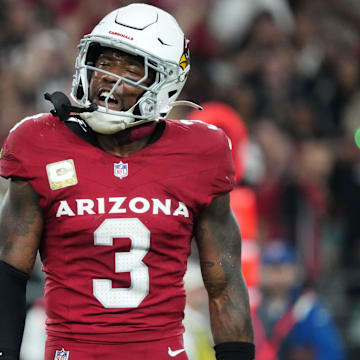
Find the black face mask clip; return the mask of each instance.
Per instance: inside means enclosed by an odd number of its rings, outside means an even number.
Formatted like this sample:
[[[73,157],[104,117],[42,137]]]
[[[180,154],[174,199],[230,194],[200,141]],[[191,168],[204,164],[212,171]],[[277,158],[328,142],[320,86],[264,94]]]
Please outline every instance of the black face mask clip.
[[[92,112],[97,110],[97,105],[93,103],[88,107],[84,108],[72,106],[70,101],[68,97],[62,92],[57,91],[51,94],[47,93],[44,94],[44,98],[52,103],[55,108],[49,111],[54,116],[59,117],[62,122],[68,119],[71,112],[75,113]]]

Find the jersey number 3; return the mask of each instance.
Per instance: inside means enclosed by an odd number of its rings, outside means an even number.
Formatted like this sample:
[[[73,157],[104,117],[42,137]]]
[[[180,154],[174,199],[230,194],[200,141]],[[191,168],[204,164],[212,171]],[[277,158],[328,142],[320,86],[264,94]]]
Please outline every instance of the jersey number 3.
[[[94,234],[94,244],[97,246],[113,246],[113,238],[130,238],[131,242],[131,247],[129,252],[123,252],[115,253],[115,273],[130,272],[131,284],[129,288],[112,288],[112,281],[109,279],[93,279],[93,291],[94,295],[105,308],[134,308],[139,306],[149,292],[149,276],[148,267],[142,261],[149,249],[150,245],[150,232],[144,224],[138,218],[123,218],[119,219],[106,219],[97,229]]]

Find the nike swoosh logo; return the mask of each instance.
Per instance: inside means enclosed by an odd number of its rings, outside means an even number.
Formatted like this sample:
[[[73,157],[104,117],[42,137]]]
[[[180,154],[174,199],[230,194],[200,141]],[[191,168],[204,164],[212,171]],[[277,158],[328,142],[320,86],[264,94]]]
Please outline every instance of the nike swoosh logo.
[[[181,349],[173,351],[169,346],[168,348],[168,352],[169,356],[174,357],[175,357],[181,353],[185,351],[185,349]]]

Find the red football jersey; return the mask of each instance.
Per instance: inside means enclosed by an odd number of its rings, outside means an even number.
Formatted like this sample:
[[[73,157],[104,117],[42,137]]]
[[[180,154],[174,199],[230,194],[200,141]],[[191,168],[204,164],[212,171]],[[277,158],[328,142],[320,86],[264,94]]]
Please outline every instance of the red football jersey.
[[[45,294],[47,318],[47,332],[52,335],[93,342],[134,342],[159,339],[178,335],[183,333],[182,319],[185,302],[183,282],[195,222],[200,213],[215,197],[230,191],[233,187],[234,173],[229,141],[221,129],[200,122],[167,120],[164,132],[158,140],[135,154],[121,158],[105,152],[82,139],[57,118],[49,114],[42,114],[23,120],[12,129],[4,145],[0,162],[0,175],[7,178],[15,177],[28,180],[40,197],[40,204],[44,214],[45,226],[40,251],[46,278]]]

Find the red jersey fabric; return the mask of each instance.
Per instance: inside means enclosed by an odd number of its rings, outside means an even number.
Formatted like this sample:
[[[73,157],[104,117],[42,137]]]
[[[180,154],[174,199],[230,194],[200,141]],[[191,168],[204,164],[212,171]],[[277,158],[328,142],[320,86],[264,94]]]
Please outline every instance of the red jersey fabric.
[[[63,359],[70,360],[96,360],[100,359],[113,360],[168,360],[172,358],[176,360],[189,360],[184,348],[183,337],[179,336],[144,342],[134,344],[134,342],[113,344],[101,344],[72,341],[71,340],[48,336],[46,341],[45,360]]]
[[[201,212],[215,197],[230,191],[234,183],[234,172],[228,139],[223,131],[200,122],[165,120],[167,126],[159,140],[130,156],[121,158],[105,152],[82,139],[57,118],[49,114],[41,114],[22,121],[12,129],[3,147],[0,163],[0,175],[6,178],[18,178],[27,180],[39,195],[45,223],[40,253],[46,275],[45,298],[47,317],[47,331],[49,335],[96,343],[139,342],[177,336],[183,333],[182,323],[185,300],[183,281],[195,222]]]

